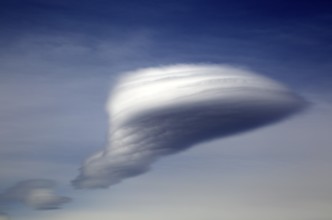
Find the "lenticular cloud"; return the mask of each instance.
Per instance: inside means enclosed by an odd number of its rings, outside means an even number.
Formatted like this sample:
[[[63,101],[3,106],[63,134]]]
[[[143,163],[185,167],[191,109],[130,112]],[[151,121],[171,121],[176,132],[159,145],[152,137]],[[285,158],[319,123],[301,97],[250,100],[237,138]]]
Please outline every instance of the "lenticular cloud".
[[[103,188],[118,183],[124,179],[139,175],[149,170],[151,164],[161,157],[179,152],[201,142],[249,130],[278,121],[302,109],[304,105],[304,101],[288,89],[276,82],[248,71],[227,66],[217,65],[175,65],[164,67],[143,69],[126,74],[117,84],[109,100],[107,107],[109,115],[110,126],[107,146],[103,151],[99,152],[87,159],[81,168],[81,173],[72,183],[78,188]]]

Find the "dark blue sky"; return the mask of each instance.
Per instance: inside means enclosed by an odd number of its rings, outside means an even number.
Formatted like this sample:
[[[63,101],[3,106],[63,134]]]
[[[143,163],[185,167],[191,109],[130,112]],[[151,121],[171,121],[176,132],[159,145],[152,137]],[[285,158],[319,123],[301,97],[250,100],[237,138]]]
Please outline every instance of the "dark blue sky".
[[[137,66],[143,65],[160,64],[179,62],[207,62],[230,63],[248,66],[258,69],[274,76],[296,74],[303,83],[317,79],[316,67],[320,70],[320,77],[330,79],[328,75],[331,68],[332,10],[332,4],[328,1],[216,1],[210,0],[206,1],[196,0],[174,1],[108,1],[104,0],[90,1],[24,1],[14,0],[1,2],[1,27],[3,46],[11,45],[24,36],[33,33],[61,36],[79,35],[83,44],[93,47],[98,42],[112,38],[120,41],[139,32],[147,32],[150,36],[150,48],[144,50],[149,60],[143,60],[140,56],[132,58],[131,62]]]
[[[331,15],[331,3],[327,1],[246,1],[242,0],[232,1],[195,0],[173,1],[112,1],[102,0],[90,1],[86,0],[80,1],[65,1],[13,0],[13,1],[1,1],[1,16],[3,24],[12,25],[18,25],[29,28],[43,25],[48,26],[54,23],[62,25],[67,21],[90,23],[109,24],[130,28],[148,27],[152,28],[156,27],[175,30],[184,25],[188,31],[212,29],[220,26],[237,24],[258,26],[271,25],[279,26],[295,22],[323,22],[327,22]]]

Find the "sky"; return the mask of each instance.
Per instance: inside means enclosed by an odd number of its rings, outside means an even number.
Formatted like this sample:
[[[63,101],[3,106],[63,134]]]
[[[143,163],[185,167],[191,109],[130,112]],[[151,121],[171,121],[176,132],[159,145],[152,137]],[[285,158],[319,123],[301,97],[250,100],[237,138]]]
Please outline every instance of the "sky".
[[[173,219],[242,220],[328,220],[332,218],[332,176],[330,171],[332,166],[331,131],[332,125],[331,57],[332,21],[332,4],[327,1],[293,1],[273,0],[269,1],[223,0],[142,1],[70,0],[47,1],[37,0],[5,0],[0,3],[0,193],[0,219],[31,220],[51,219],[72,220],[97,218],[127,220]],[[272,79],[286,86],[310,104],[305,110],[286,119],[264,127],[231,136],[200,143],[188,150],[163,158],[154,164],[149,172],[105,189],[75,189],[70,182],[80,173],[79,169],[87,158],[104,148],[108,144],[109,118],[106,104],[124,73],[142,68],[168,66],[177,64],[194,65],[224,65],[247,70]]]

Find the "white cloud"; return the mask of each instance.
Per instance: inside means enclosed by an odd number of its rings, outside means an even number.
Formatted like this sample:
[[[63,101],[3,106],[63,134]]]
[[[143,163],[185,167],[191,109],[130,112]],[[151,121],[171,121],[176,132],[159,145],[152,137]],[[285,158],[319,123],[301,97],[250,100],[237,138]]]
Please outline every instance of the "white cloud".
[[[176,65],[166,67],[142,69],[129,74],[121,80],[113,92],[108,104],[108,109],[110,120],[110,128],[107,148],[86,160],[81,169],[81,174],[72,182],[77,188],[103,188],[121,182],[123,179],[139,175],[148,171],[151,163],[163,156],[179,152],[201,142],[215,138],[230,135],[259,127],[282,119],[301,109],[305,104],[302,99],[283,86],[271,80],[247,71],[227,66],[215,65]]]

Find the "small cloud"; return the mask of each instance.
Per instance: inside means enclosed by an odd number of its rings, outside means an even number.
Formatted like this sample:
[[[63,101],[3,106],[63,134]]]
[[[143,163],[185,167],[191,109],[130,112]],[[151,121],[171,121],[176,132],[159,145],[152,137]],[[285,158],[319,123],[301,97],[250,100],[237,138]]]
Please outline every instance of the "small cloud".
[[[3,203],[19,202],[24,204],[29,207],[39,210],[59,209],[62,205],[71,201],[72,200],[68,197],[56,195],[54,189],[56,185],[54,181],[46,179],[33,179],[29,180],[21,181],[12,187],[8,188],[5,192],[0,195],[0,197]]]

